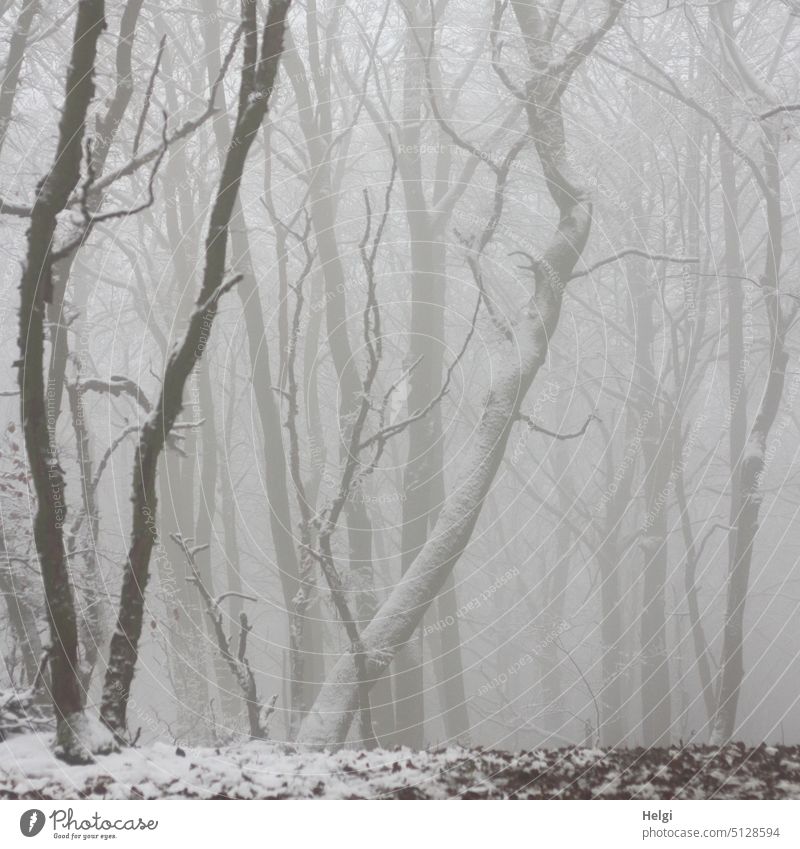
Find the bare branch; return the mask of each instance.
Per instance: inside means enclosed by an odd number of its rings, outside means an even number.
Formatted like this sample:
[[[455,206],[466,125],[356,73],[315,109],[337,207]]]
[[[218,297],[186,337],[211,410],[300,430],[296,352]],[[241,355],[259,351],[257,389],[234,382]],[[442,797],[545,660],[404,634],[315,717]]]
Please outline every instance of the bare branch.
[[[186,580],[196,586],[205,605],[207,615],[212,624],[219,651],[240,687],[248,712],[249,728],[251,739],[266,739],[267,735],[266,727],[262,724],[262,707],[259,701],[255,679],[252,670],[246,657],[248,635],[252,629],[244,612],[239,615],[240,630],[237,649],[234,655],[223,626],[223,615],[218,604],[221,598],[240,594],[230,592],[214,599],[203,582],[195,559],[197,554],[209,546],[192,546],[191,541],[180,534],[169,535],[183,552],[191,571]],[[271,704],[274,708],[275,696]]]
[[[558,85],[556,91],[557,98],[566,88],[572,76],[605,36],[614,24],[622,9],[625,4],[626,0],[609,0],[608,10],[602,23],[583,38],[579,40],[561,61],[551,66],[548,73],[558,78]]]
[[[112,375],[107,381],[97,378],[83,378],[78,383],[78,388],[81,393],[89,392],[106,393],[119,398],[122,394],[132,397],[146,413],[151,413],[152,405],[144,392],[134,380],[121,375]]]
[[[166,35],[163,35],[159,43],[159,47],[154,65],[148,83],[145,93],[143,105],[136,131],[134,138],[132,150],[134,157],[137,155],[151,101],[156,79],[158,75],[165,47],[166,39]]]
[[[225,76],[235,54],[242,32],[242,27],[238,26],[231,44],[215,81],[211,88],[206,107],[199,115],[186,121],[173,133],[167,137],[166,147],[170,148],[177,142],[189,136],[217,112],[215,105],[217,92]],[[163,140],[160,144],[132,158],[129,162],[97,181],[94,187],[95,191],[101,191],[123,178],[131,175],[160,155],[164,148]]]
[[[217,607],[219,607],[223,601],[229,598],[237,598],[249,601],[253,603],[257,603],[257,598],[237,591],[226,591],[215,598],[214,602]]]
[[[375,434],[358,446],[358,450],[361,451],[374,444],[378,445],[381,453],[386,441],[404,430],[413,423],[425,417],[435,406],[439,404],[447,393],[455,369],[463,357],[475,332],[477,324],[477,317],[483,297],[483,293],[479,291],[469,330],[458,354],[448,368],[443,382],[439,392],[425,407],[415,412],[407,418],[401,421],[382,428]]]
[[[226,294],[243,279],[244,274],[237,274],[227,280],[222,282],[218,288],[204,301],[195,308],[194,312],[198,314],[204,313],[211,307],[216,305],[220,298]]]
[[[699,257],[691,257],[677,256],[648,252],[643,250],[632,248],[628,248],[620,251],[604,259],[594,263],[590,266],[586,268],[575,272],[571,275],[570,280],[579,278],[590,275],[595,271],[604,266],[620,260],[627,256],[637,256],[656,261],[661,261],[682,264],[696,264],[700,262]]]
[[[8,202],[0,198],[0,214],[10,215],[9,216],[26,218],[30,216],[32,211],[31,207],[21,205]]]

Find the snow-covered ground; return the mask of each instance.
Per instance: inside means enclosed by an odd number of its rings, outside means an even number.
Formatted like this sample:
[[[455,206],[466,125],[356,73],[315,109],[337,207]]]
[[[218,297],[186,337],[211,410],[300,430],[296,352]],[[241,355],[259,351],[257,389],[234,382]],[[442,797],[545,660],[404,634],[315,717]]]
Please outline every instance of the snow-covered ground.
[[[222,749],[180,749],[160,743],[103,757],[91,766],[68,766],[53,758],[46,735],[26,734],[0,744],[0,798],[55,799],[94,798],[128,799],[133,798],[334,798],[338,799],[415,798],[800,798],[800,747],[728,747],[722,750],[698,747],[664,750],[623,750],[616,752],[579,748],[515,753],[454,748],[417,752],[406,750],[368,752],[345,750],[335,754],[292,752],[277,744],[253,743]]]

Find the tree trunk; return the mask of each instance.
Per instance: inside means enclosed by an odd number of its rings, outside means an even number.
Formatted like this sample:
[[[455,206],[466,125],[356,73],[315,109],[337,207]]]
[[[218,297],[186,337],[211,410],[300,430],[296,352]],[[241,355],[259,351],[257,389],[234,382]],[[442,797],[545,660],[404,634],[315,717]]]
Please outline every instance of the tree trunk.
[[[26,597],[26,588],[19,575],[13,568],[7,553],[4,534],[0,527],[0,594],[4,596],[10,626],[20,653],[25,674],[25,682],[28,687],[33,685],[38,670],[42,649],[36,619]]]
[[[783,394],[788,356],[785,346],[785,335],[793,317],[782,308],[779,290],[783,243],[783,227],[781,203],[782,178],[779,158],[782,123],[779,115],[764,123],[764,162],[761,168],[750,164],[763,195],[767,225],[765,270],[761,283],[770,331],[770,345],[766,385],[744,448],[738,472],[740,507],[734,518],[733,554],[729,569],[717,711],[711,738],[712,745],[721,745],[730,741],[735,733],[738,702],[744,675],[743,645],[744,639],[744,618],[754,542],[758,530],[768,437],[777,415]],[[733,19],[736,0],[724,0],[711,13],[718,28],[723,58],[729,71],[746,87],[743,96],[754,96],[770,101],[776,99],[769,85],[758,80],[741,53],[735,40]]]
[[[640,695],[641,703],[643,744],[648,747],[669,746],[671,722],[671,699],[667,645],[666,609],[667,545],[667,517],[671,470],[671,443],[665,424],[667,414],[658,398],[657,379],[652,353],[654,343],[653,298],[647,267],[640,261],[636,261],[633,277],[640,281],[641,290],[636,299],[634,325],[637,329],[634,379],[640,390],[640,408],[652,412],[643,433],[641,444],[644,472],[645,519],[641,531],[643,589],[640,626],[641,676]]]
[[[567,181],[563,169],[563,128],[560,115],[545,127],[538,124],[538,113],[532,106],[531,133],[537,140],[544,135],[547,141],[536,144],[546,171],[554,184],[553,194],[560,202],[561,221],[536,273],[536,293],[515,327],[515,349],[496,364],[496,381],[487,395],[471,449],[464,459],[464,471],[458,477],[426,544],[361,637],[372,666],[381,669],[417,629],[428,606],[442,589],[468,542],[503,456],[511,429],[519,414],[520,405],[547,354],[548,341],[557,326],[562,297],[563,281],[567,281],[587,240],[591,220],[590,205],[583,191]],[[358,704],[358,678],[354,654],[345,654],[334,667],[298,737],[298,742],[318,749],[342,744]],[[548,136],[545,129],[557,134]]]
[[[744,642],[744,618],[754,542],[758,530],[768,437],[777,415],[783,394],[788,357],[785,347],[786,319],[780,303],[778,286],[782,249],[781,189],[778,150],[779,129],[771,127],[765,149],[765,177],[769,192],[766,199],[768,226],[766,274],[762,277],[770,329],[769,369],[765,389],[745,446],[738,477],[741,506],[735,520],[735,537],[734,556],[729,571],[717,713],[711,740],[713,745],[721,745],[732,740],[736,730],[736,718],[739,696],[744,676],[743,646]]]
[[[21,70],[25,55],[31,26],[40,5],[40,0],[24,0],[21,10],[9,42],[9,48],[0,85],[0,151],[2,151],[12,116]]]
[[[239,106],[235,129],[226,155],[210,217],[205,247],[205,266],[198,299],[182,341],[170,355],[164,372],[161,393],[153,411],[142,427],[134,463],[133,484],[133,516],[130,548],[124,572],[117,626],[112,639],[101,707],[101,716],[109,728],[120,738],[125,732],[127,707],[137,659],[151,555],[155,539],[156,467],[165,442],[182,408],[184,385],[203,352],[217,312],[219,298],[230,286],[225,281],[228,233],[249,150],[264,118],[277,73],[283,42],[285,19],[291,0],[271,0],[260,49],[255,5],[243,2],[244,57],[239,94]]]
[[[38,186],[27,236],[27,248],[20,286],[21,301],[19,346],[21,359],[19,374],[21,413],[26,446],[37,502],[34,524],[34,537],[41,570],[51,634],[50,670],[51,692],[57,717],[56,752],[67,761],[85,761],[92,758],[87,742],[78,663],[78,635],[73,593],[64,549],[63,526],[66,514],[64,478],[55,444],[51,441],[48,418],[55,414],[46,401],[43,370],[45,304],[52,296],[52,250],[58,214],[65,209],[80,177],[82,145],[87,111],[94,96],[94,69],[98,40],[105,27],[103,0],[80,0],[78,9],[55,157],[50,171]]]

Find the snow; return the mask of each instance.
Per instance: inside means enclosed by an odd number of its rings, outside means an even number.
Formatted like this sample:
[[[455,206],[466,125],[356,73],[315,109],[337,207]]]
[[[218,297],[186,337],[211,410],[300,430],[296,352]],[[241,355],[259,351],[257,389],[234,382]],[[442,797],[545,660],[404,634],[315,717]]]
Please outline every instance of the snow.
[[[91,762],[95,754],[100,753],[104,754],[113,751],[116,747],[113,737],[106,727],[102,725],[98,717],[88,712],[80,712],[67,718],[61,727],[61,738],[57,743],[55,750],[66,760],[78,762]]]
[[[161,743],[142,749],[129,749],[97,759],[94,765],[67,766],[54,758],[46,736],[30,734],[15,737],[0,746],[0,797],[37,798],[79,797],[120,799],[185,797],[190,798],[311,798],[325,796],[332,798],[369,798],[405,787],[426,786],[430,791],[437,775],[429,753],[343,751],[334,756],[322,753],[288,754],[277,744],[254,742],[228,749],[180,749]],[[455,749],[449,760],[458,761],[458,755]]]
[[[547,349],[546,322],[535,317],[518,325],[516,358],[507,353],[498,366],[461,473],[457,478],[425,545],[362,634],[362,640],[369,656],[391,656],[394,647],[408,642],[428,606],[438,593],[467,544],[500,464],[519,406],[544,359]],[[358,700],[358,676],[355,658],[349,653],[340,657],[302,726],[299,739],[303,745],[320,749],[337,746],[344,741]]]
[[[394,799],[611,798],[800,798],[800,747],[759,747],[751,750],[737,744],[718,751],[705,747],[614,751],[574,748],[515,753],[454,747],[422,751],[404,749],[375,751],[343,750],[336,753],[298,752],[282,744],[258,741],[224,749],[180,749],[161,743],[98,757],[95,764],[69,766],[53,757],[49,736],[31,733],[12,737],[0,745],[0,798],[54,799],[71,798],[143,799],[176,798],[262,798]]]

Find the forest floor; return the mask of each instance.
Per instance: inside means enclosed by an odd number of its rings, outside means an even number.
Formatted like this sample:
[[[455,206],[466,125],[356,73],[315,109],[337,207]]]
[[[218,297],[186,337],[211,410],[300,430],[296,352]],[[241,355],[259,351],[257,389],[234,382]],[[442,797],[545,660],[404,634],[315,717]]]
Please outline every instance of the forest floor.
[[[800,746],[760,746],[753,749],[737,744],[720,749],[698,746],[664,749],[629,749],[613,751],[577,747],[514,753],[479,749],[450,748],[415,752],[406,749],[373,751],[344,750],[337,753],[294,753],[277,744],[251,743],[223,749],[182,749],[160,743],[103,757],[91,766],[68,766],[53,758],[45,735],[25,734],[0,743],[0,799],[135,799],[139,798],[264,799],[326,798],[331,799],[576,799],[599,798],[626,799],[771,799],[800,798]]]

